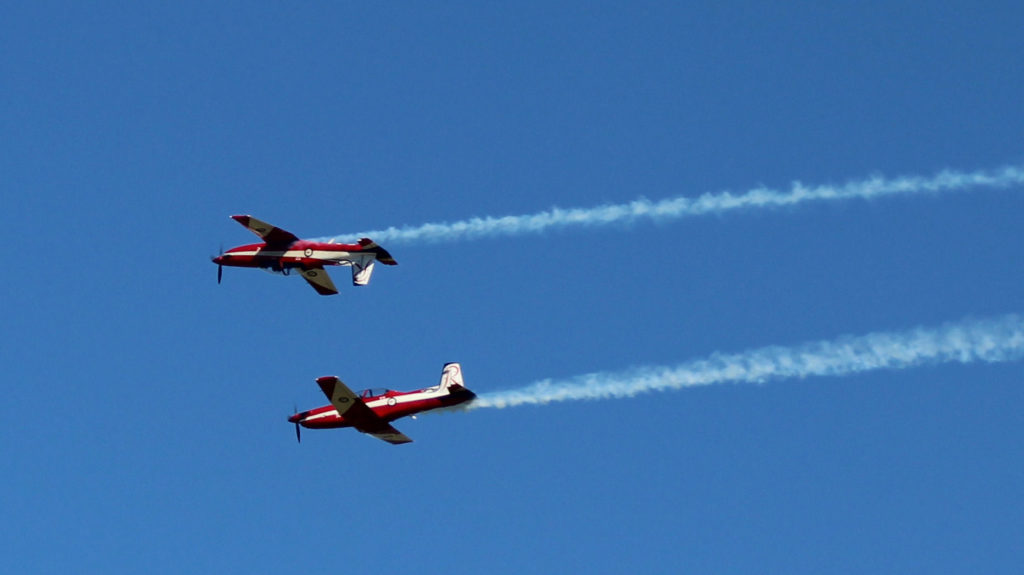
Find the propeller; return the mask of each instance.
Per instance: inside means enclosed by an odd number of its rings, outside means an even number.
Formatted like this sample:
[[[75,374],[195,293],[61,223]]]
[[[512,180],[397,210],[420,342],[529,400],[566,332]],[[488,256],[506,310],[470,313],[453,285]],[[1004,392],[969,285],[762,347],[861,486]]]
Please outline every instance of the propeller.
[[[295,431],[298,444],[299,443],[301,443],[301,428],[298,419],[296,419],[295,424]],[[294,411],[296,415],[298,414],[297,407],[296,408],[295,406]]]
[[[222,260],[218,259],[218,267],[217,280],[218,284],[221,284],[223,272],[223,265],[219,262]],[[222,257],[224,253],[223,246],[222,244],[219,251],[219,257]]]

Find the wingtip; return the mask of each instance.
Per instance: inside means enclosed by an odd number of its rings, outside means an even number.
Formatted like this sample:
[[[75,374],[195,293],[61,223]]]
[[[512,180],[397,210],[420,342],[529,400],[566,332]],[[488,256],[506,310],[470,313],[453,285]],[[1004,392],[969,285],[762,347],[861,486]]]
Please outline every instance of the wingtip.
[[[333,376],[323,376],[316,379],[318,385],[324,394],[329,398],[332,396],[337,378]]]

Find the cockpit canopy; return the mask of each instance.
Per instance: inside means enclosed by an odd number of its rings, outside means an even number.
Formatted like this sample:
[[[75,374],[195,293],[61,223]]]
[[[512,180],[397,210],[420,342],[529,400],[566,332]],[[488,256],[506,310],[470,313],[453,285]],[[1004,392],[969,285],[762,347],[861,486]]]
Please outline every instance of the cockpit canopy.
[[[380,396],[385,395],[391,392],[391,390],[384,388],[372,388],[370,389],[366,389],[360,392],[359,395],[362,399],[366,399]]]

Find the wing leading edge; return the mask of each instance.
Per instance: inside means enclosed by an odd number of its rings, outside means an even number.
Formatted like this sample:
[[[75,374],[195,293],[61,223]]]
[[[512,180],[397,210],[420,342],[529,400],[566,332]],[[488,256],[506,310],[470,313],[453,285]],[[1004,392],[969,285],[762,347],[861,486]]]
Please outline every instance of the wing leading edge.
[[[247,215],[233,215],[232,218],[257,235],[269,245],[288,245],[300,239],[297,236],[287,231]]]
[[[400,444],[412,442],[412,440],[400,432],[379,416],[336,376],[325,376],[317,379],[318,384],[336,410],[359,431],[393,444]]]

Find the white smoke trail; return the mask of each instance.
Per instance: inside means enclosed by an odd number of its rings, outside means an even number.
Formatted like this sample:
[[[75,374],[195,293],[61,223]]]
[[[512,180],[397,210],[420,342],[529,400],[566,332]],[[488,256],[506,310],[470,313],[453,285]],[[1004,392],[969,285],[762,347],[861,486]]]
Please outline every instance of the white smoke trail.
[[[675,367],[645,367],[617,373],[593,373],[559,381],[543,380],[519,389],[482,394],[467,408],[501,408],[531,404],[546,404],[551,402],[629,397],[642,393],[726,383],[758,383],[788,378],[804,378],[814,376],[838,376],[874,370],[895,370],[930,364],[1009,361],[1024,358],[1024,317],[1014,314],[999,318],[946,324],[936,328],[920,328],[903,332],[885,332],[805,344],[795,347],[769,347],[736,354],[714,354],[710,358],[691,361]]]
[[[695,198],[682,196],[656,201],[641,198],[625,204],[605,205],[591,208],[553,209],[529,215],[495,217],[489,216],[454,222],[433,223],[350,234],[321,239],[343,240],[367,236],[382,244],[419,241],[448,241],[538,233],[553,228],[576,226],[601,226],[616,223],[630,223],[641,219],[666,220],[746,209],[791,206],[814,201],[879,198],[889,196],[960,191],[982,188],[1003,188],[1024,183],[1024,166],[1008,166],[996,170],[965,172],[945,170],[932,177],[908,176],[888,179],[878,176],[837,186],[829,185],[806,187],[799,182],[793,183],[788,191],[758,187],[739,194],[727,192],[707,193]]]

